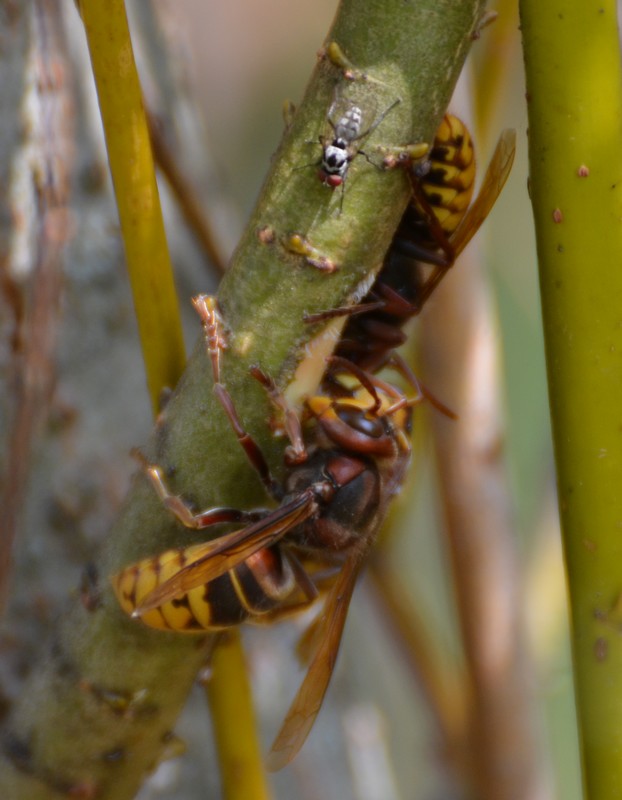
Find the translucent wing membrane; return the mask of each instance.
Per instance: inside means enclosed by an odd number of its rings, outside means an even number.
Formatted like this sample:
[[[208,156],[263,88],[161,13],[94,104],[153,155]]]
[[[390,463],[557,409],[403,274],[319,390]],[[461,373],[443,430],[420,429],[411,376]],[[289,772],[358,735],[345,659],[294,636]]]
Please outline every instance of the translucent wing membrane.
[[[507,129],[502,132],[481,185],[480,191],[457,228],[451,242],[455,255],[458,256],[476,233],[490,212],[509,176],[515,155],[516,132],[512,129]]]
[[[185,563],[180,563],[177,571],[140,601],[132,615],[140,616],[152,610],[200,585],[208,583],[232,569],[262,548],[274,545],[294,527],[309,517],[314,512],[314,500],[311,493],[303,493],[290,502],[278,508],[264,519],[235,532],[225,535],[207,543],[191,546],[182,550],[168,551],[159,557],[161,561],[168,556],[179,558],[180,553],[184,554]]]

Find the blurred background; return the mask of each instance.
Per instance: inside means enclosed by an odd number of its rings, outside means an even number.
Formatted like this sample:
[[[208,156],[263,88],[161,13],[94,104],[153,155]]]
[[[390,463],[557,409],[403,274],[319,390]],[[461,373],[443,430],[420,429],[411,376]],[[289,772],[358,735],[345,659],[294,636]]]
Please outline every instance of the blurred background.
[[[517,130],[517,155],[511,176],[487,223],[463,257],[482,266],[490,292],[488,336],[492,362],[498,357],[501,422],[500,458],[505,462],[519,572],[528,646],[534,660],[535,734],[548,788],[544,797],[578,800],[580,788],[565,603],[549,424],[535,249],[528,192],[527,119],[516,5],[503,1],[496,9],[501,17],[475,42],[451,108],[470,123],[482,175],[500,131],[508,126]],[[79,191],[101,198],[99,209],[83,219],[71,245],[60,339],[61,356],[51,444],[40,447],[32,467],[18,565],[31,571],[70,538],[72,551],[56,580],[65,588],[77,584],[77,570],[113,520],[133,468],[127,452],[148,437],[150,413],[122,261],[120,239],[98,127],[96,104],[88,77],[79,80]],[[184,147],[175,150],[181,168],[190,177],[215,228],[217,244],[226,258],[231,252],[256,198],[283,129],[283,100],[299,101],[336,9],[335,2],[293,3],[282,0],[206,3],[201,0],[156,0],[129,7],[145,95],[159,115],[179,126]],[[464,797],[437,736],[428,698],[412,671],[408,647],[395,636],[377,592],[365,578],[355,592],[338,665],[322,711],[302,752],[290,767],[273,777],[275,798],[338,798],[342,800],[445,800]],[[405,586],[414,616],[422,618],[448,671],[460,676],[463,665],[456,611],[456,588],[449,568],[443,508],[436,482],[437,462],[426,411],[418,416],[412,472],[392,514],[385,549],[387,561]],[[247,629],[244,635],[264,744],[268,746],[302,677],[292,652],[300,627],[290,623],[273,629]],[[143,788],[140,799],[220,797],[208,712],[198,687],[175,732],[187,743],[187,755],[163,763]],[[219,277],[187,230],[167,183],[160,184],[190,348],[200,332],[188,300],[194,293],[214,291]],[[465,413],[426,370],[426,356],[417,356],[419,332],[440,308],[433,297],[415,326],[410,351],[428,386],[463,417]],[[66,2],[69,38],[75,63],[88,75],[83,38],[73,3]],[[14,600],[14,617],[21,626],[35,605],[33,596]],[[57,536],[43,545],[28,534],[47,524]],[[16,667],[7,658],[3,679],[9,695]],[[42,587],[39,598],[61,592],[56,584]],[[40,627],[49,621],[47,609],[36,607]],[[165,70],[160,59],[166,48],[172,55]],[[458,323],[443,315],[440,323],[450,329]],[[87,293],[86,282],[95,283],[96,293]]]

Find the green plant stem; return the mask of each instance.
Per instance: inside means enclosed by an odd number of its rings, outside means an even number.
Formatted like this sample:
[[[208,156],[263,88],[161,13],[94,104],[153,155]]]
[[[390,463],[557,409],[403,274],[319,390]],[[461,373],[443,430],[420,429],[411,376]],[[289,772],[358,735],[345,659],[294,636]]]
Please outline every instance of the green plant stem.
[[[597,3],[572,0],[551,4],[522,0],[521,7],[529,104],[531,194],[536,225],[551,411],[558,479],[558,490],[571,608],[575,680],[586,797],[601,800],[622,797],[622,640],[619,635],[622,562],[620,555],[620,528],[622,517],[622,452],[620,413],[622,406],[622,326],[620,322],[622,275],[618,264],[622,246],[622,88],[616,6],[612,0]]]
[[[399,97],[401,101],[365,143],[365,151],[373,155],[377,144],[398,146],[413,141],[430,141],[448,101],[482,11],[481,0],[464,0],[441,8],[433,0],[415,5],[396,0],[343,0],[327,41],[337,41],[353,64],[370,79],[346,82],[342,71],[325,58],[318,63],[302,103],[278,152],[255,209],[218,296],[228,331],[228,346],[221,373],[247,429],[258,439],[277,474],[282,470],[282,441],[275,441],[266,423],[270,410],[264,391],[248,377],[248,365],[257,362],[283,386],[288,384],[315,331],[303,322],[303,314],[344,304],[366,288],[379,268],[409,196],[408,180],[399,171],[384,173],[359,156],[352,162],[340,215],[340,196],[320,184],[313,168],[297,169],[320,157],[316,142],[338,85],[365,109],[385,110]],[[108,587],[108,575],[143,557],[206,538],[207,533],[182,529],[163,508],[144,476],[137,476],[99,565],[101,600],[88,608],[76,602],[64,621],[51,652],[47,650],[11,721],[12,749],[0,765],[0,796],[32,800],[56,798],[59,785],[68,791],[87,784],[100,800],[131,798],[161,752],[205,654],[201,639],[151,630],[123,615]],[[158,425],[149,454],[171,475],[173,488],[201,507],[229,505],[247,508],[267,502],[260,482],[249,466],[211,390],[212,376],[201,339]],[[332,276],[321,273],[283,245],[296,232],[340,267]],[[315,368],[318,377],[324,365],[320,358]]]

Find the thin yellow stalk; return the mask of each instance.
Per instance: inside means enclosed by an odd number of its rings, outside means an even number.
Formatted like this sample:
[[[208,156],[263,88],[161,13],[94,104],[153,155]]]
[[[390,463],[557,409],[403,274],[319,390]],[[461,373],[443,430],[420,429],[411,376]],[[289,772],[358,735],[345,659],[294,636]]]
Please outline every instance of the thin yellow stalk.
[[[162,388],[174,387],[185,366],[185,355],[177,299],[155,177],[155,170],[149,132],[123,1],[82,0],[81,9],[91,55],[126,254],[152,406],[157,413]],[[208,687],[226,800],[246,800],[250,797],[261,799],[269,796],[255,724],[250,687],[240,637],[236,634],[229,639],[226,647],[217,650],[214,656],[214,676]]]
[[[536,228],[551,410],[558,477],[558,489],[571,607],[575,679],[586,797],[607,800],[622,797],[622,640],[619,633],[622,580],[620,529],[622,517],[622,449],[620,415],[622,404],[622,273],[619,262],[622,243],[622,81],[615,1],[563,0],[555,5],[531,0],[522,0],[521,7],[529,104],[531,192]]]
[[[247,734],[256,729],[250,685],[239,632],[235,630],[229,632],[214,652],[212,663],[213,674],[206,686],[214,727],[225,800],[268,800],[271,796],[262,765],[261,750],[256,736]]]
[[[81,0],[80,7],[87,37],[107,145],[109,162],[114,186],[147,376],[147,382],[153,408],[157,413],[161,389],[176,385],[185,363],[185,353],[172,272],[161,211],[151,147],[139,80],[134,61],[123,0]]]

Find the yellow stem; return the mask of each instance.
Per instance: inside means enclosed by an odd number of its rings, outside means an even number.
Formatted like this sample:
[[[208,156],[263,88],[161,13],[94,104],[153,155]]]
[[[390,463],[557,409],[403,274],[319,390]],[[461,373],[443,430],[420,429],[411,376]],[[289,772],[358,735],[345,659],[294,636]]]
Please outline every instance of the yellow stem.
[[[86,32],[98,96],[135,307],[153,409],[157,414],[161,390],[167,387],[174,387],[185,365],[185,353],[178,308],[156,181],[151,147],[139,80],[134,59],[123,0],[81,0],[80,7]]]
[[[225,800],[268,800],[271,796],[263,769],[260,749],[256,734],[256,723],[253,711],[251,690],[239,631],[231,630],[215,650],[212,660],[213,675],[206,686],[214,727]]]

